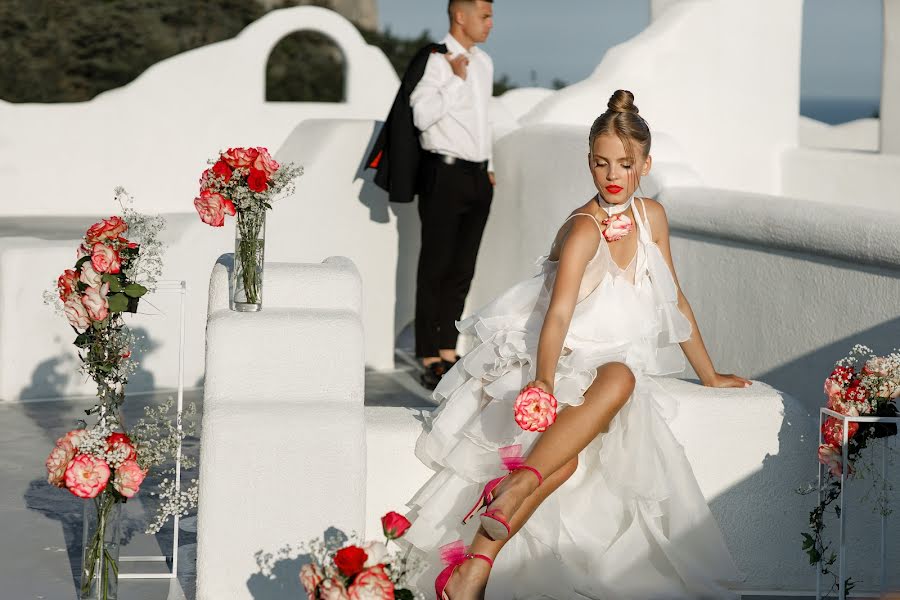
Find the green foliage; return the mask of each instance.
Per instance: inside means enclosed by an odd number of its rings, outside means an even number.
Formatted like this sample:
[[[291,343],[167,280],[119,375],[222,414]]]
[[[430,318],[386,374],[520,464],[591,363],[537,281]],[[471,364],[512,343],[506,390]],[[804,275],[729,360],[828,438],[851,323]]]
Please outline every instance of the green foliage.
[[[128,307],[128,297],[123,293],[116,293],[108,298],[108,308],[110,312],[124,312]]]

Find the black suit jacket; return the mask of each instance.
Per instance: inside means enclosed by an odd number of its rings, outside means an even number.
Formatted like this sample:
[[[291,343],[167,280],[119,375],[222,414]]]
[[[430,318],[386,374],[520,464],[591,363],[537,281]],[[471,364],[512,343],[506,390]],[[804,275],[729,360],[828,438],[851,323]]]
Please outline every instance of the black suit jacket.
[[[414,125],[410,96],[422,78],[429,58],[435,52],[446,54],[448,50],[445,44],[429,44],[418,51],[410,63],[401,81],[400,87],[392,107],[367,160],[367,168],[376,169],[374,183],[388,192],[390,202],[407,203],[412,202],[418,190],[418,169],[422,151],[419,138],[420,131]]]

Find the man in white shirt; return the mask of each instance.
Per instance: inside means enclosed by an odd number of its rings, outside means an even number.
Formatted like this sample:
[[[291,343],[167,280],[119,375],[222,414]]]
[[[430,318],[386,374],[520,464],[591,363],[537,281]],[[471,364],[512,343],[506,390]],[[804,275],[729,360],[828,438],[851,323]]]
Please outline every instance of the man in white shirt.
[[[487,40],[493,26],[493,0],[449,0],[450,33],[440,42],[448,47],[447,55],[436,51],[428,59],[423,76],[410,96],[414,124],[421,133],[420,142],[423,152],[419,170],[419,213],[422,224],[422,243],[418,266],[415,322],[416,354],[425,368],[421,382],[432,390],[457,358],[455,350],[458,333],[454,323],[460,319],[474,272],[477,255],[492,200],[494,180],[491,164],[492,142],[488,112],[493,89],[493,64],[489,55],[475,45]]]

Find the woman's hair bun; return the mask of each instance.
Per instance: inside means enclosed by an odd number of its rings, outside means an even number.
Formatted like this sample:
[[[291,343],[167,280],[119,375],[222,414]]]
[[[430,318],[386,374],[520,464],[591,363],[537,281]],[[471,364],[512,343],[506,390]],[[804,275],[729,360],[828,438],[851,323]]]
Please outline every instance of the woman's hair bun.
[[[616,90],[610,98],[607,105],[609,110],[616,113],[632,113],[637,114],[640,112],[634,102],[634,96],[630,91],[624,90]]]

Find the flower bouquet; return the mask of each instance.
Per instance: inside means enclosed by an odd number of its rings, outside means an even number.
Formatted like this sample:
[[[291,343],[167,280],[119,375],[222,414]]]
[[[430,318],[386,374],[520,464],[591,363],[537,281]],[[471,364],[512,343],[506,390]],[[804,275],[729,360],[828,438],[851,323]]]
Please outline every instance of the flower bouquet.
[[[217,159],[208,161],[212,166],[203,172],[200,179],[200,195],[193,201],[202,221],[214,227],[223,227],[226,215],[237,216],[234,266],[230,282],[232,306],[237,311],[259,311],[262,306],[262,277],[264,261],[265,221],[266,210],[271,209],[273,200],[280,195],[289,195],[293,192],[294,180],[303,173],[303,169],[292,164],[280,165],[271,156],[266,148],[231,148],[219,155]]]
[[[348,545],[336,551],[333,556],[322,547],[312,550],[313,560],[302,567],[299,576],[309,600],[412,600],[415,596],[407,587],[406,579],[409,573],[408,556],[401,559],[389,554],[386,544],[403,536],[411,524],[406,518],[395,512],[390,512],[381,519],[386,543],[376,541],[358,545]]]
[[[857,344],[848,356],[837,362],[834,369],[825,381],[826,407],[834,412],[852,417],[863,416],[898,417],[896,400],[900,395],[900,351],[886,356],[875,356],[870,348]],[[837,577],[830,569],[837,559],[835,553],[825,556],[830,547],[823,537],[825,512],[828,506],[841,496],[841,477],[844,469],[843,458],[844,420],[829,416],[822,425],[822,443],[817,449],[818,459],[826,468],[821,487],[823,491],[820,502],[810,513],[809,527],[813,533],[803,533],[803,550],[808,554],[811,566],[822,562],[822,574],[831,573],[835,578],[833,589],[838,585]],[[889,437],[897,434],[896,424],[875,422],[869,423],[847,422],[847,471],[852,477],[859,470],[871,471],[875,486],[880,475],[862,460],[862,451],[872,439]],[[877,503],[882,511],[887,510],[887,497],[877,497]],[[845,587],[847,592],[854,584],[848,577]],[[804,493],[817,490],[819,486],[810,486]]]
[[[173,427],[162,411],[148,411],[152,422],[141,421],[128,435],[120,413],[128,378],[138,366],[131,354],[137,340],[125,323],[123,314],[136,311],[141,298],[155,287],[162,270],[162,245],[158,236],[164,225],[162,218],[142,215],[130,208],[131,198],[122,188],[117,188],[116,197],[124,213],[97,222],[88,229],[77,251],[75,265],[57,278],[55,289],[46,291],[43,298],[66,318],[73,329],[82,371],[96,383],[98,402],[85,413],[98,419],[92,427],[80,420],[78,427],[57,440],[46,461],[49,483],[86,500],[80,597],[109,600],[117,597],[120,506],[137,493],[150,469],[174,457],[173,450],[194,427],[182,427],[181,414]]]

